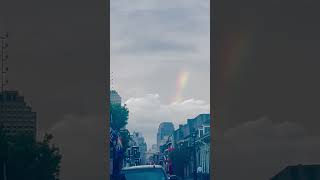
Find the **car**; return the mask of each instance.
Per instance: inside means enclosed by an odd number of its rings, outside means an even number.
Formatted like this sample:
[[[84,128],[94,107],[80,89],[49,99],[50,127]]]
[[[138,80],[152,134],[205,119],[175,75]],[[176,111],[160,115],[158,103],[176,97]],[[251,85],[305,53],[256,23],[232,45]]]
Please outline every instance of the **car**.
[[[138,165],[140,166],[127,167],[122,169],[120,175],[120,179],[123,180],[172,180],[170,179],[175,180],[175,177],[168,177],[164,170],[162,166],[158,165]]]

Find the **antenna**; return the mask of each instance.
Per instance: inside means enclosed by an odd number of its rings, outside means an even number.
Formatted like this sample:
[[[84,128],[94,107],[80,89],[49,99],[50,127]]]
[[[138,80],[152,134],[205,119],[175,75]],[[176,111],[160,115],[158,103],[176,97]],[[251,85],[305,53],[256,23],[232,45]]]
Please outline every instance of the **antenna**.
[[[111,72],[111,90],[114,90],[114,79],[113,72]]]
[[[0,36],[1,42],[1,92],[3,92],[8,84],[8,70],[9,72],[8,65],[8,47],[8,42],[7,44],[8,36],[8,32],[4,35],[6,36]]]

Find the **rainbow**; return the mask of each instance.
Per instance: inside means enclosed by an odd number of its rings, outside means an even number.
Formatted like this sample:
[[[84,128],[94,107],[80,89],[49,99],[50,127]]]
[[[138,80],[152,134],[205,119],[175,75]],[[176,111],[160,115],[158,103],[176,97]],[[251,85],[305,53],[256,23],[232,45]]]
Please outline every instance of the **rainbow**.
[[[223,57],[220,57],[224,63],[222,68],[225,80],[227,81],[237,76],[242,67],[241,67],[245,62],[247,60],[250,53],[253,49],[253,41],[254,31],[250,31],[248,32],[244,32],[230,33],[225,35],[226,38],[224,44],[225,44],[223,52]]]
[[[189,73],[186,69],[182,69],[178,74],[176,81],[176,92],[174,97],[172,101],[174,104],[174,102],[178,102],[182,100],[182,95],[183,91],[185,88],[188,82],[189,77]]]

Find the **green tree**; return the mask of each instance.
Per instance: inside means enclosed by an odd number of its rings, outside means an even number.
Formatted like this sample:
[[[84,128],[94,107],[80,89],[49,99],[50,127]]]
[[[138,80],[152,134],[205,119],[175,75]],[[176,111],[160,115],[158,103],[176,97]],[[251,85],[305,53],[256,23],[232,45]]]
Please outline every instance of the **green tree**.
[[[122,141],[122,145],[124,149],[124,152],[129,146],[129,142],[131,138],[130,136],[130,132],[126,129],[121,131],[120,130],[120,134]]]
[[[58,148],[51,144],[51,141],[53,137],[52,135],[46,134],[42,142],[35,142],[31,136],[24,135],[20,135],[10,139],[6,138],[3,134],[0,136],[1,140],[5,140],[6,143],[1,143],[0,149],[2,153],[1,174],[1,179],[3,176],[3,165],[5,161],[6,167],[7,180],[58,180],[59,178],[60,162],[62,157],[60,153]]]
[[[112,121],[111,122],[111,128],[118,131],[122,128],[128,123],[129,111],[127,107],[126,106],[122,106],[118,104],[111,104],[110,109]]]

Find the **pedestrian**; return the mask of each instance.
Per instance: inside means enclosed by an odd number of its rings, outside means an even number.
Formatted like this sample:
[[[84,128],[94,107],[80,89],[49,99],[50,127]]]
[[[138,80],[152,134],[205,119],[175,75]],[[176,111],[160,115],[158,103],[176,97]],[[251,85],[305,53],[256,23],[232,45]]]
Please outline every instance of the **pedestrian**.
[[[202,180],[202,172],[203,170],[201,166],[200,165],[197,169],[197,175],[198,179],[197,177],[198,180]]]

